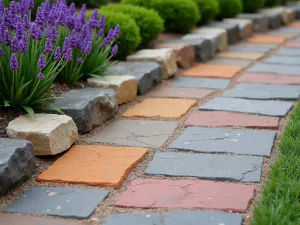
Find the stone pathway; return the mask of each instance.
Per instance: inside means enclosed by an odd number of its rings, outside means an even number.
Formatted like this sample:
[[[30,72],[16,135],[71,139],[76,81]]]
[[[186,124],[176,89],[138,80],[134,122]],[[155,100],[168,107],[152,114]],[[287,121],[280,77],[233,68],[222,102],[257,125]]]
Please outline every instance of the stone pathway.
[[[295,38],[287,43],[286,33],[300,37],[299,22],[295,22],[290,28],[278,29],[275,33],[255,34],[245,41],[229,47],[228,51],[219,54],[212,60],[208,61],[218,49],[222,49],[222,40],[227,38],[230,44],[235,44],[241,35],[248,36],[249,23],[227,20],[195,31],[192,35],[179,40],[171,40],[167,43],[192,44],[196,61],[207,61],[179,73],[173,78],[162,82],[161,76],[166,79],[174,75],[177,68],[175,61],[180,65],[186,65],[177,59],[172,51],[159,49],[151,50],[143,50],[128,58],[129,62],[123,62],[110,69],[110,73],[126,76],[130,75],[137,78],[137,93],[142,94],[150,92],[133,102],[119,107],[117,115],[88,134],[81,135],[79,140],[68,152],[61,156],[51,165],[52,161],[48,159],[40,160],[40,169],[33,179],[14,191],[14,195],[3,197],[5,204],[1,206],[4,213],[0,214],[0,223],[11,224],[40,224],[40,217],[9,214],[16,213],[56,216],[43,220],[43,224],[53,224],[66,225],[70,224],[139,225],[179,225],[186,224],[197,225],[200,221],[207,225],[237,225],[248,224],[251,204],[256,196],[265,173],[266,162],[272,155],[276,136],[282,128],[282,123],[300,94],[300,66],[295,57],[300,57],[300,39]],[[67,98],[57,101],[55,106],[64,105],[63,111],[73,118],[81,134],[91,130],[93,126],[104,122],[92,120],[103,112],[103,118],[108,118],[111,113],[106,112],[117,111],[117,100],[113,93],[100,91],[95,88],[78,91],[74,94],[66,93]],[[257,24],[255,30],[264,29],[265,18],[277,27],[278,17],[266,13],[267,17],[252,16]],[[210,37],[204,34],[207,29],[215,30]],[[238,18],[251,19],[245,14],[239,14]],[[132,82],[132,77],[124,77],[124,82]],[[46,133],[50,133],[57,128],[54,124]],[[75,117],[81,114],[86,115],[85,120]],[[25,148],[26,142],[20,142],[20,148]],[[31,160],[28,155],[23,161]],[[127,84],[120,82],[117,87]],[[87,104],[83,99],[90,99]],[[190,36],[198,37],[197,41]],[[224,35],[224,28],[228,35]],[[162,68],[161,75],[158,68]]]

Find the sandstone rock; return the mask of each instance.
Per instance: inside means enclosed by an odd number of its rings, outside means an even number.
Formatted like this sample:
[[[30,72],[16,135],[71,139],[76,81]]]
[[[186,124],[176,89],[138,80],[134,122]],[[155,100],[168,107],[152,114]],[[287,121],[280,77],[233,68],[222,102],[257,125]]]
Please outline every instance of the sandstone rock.
[[[166,49],[147,49],[141,50],[134,54],[127,57],[128,62],[129,61],[152,61],[157,62],[161,65],[162,73],[162,77],[163,79],[167,79],[175,75],[177,71],[177,67],[175,55],[172,49],[164,48]]]
[[[243,19],[248,19],[253,21],[253,31],[256,32],[264,32],[268,31],[269,26],[269,22],[266,16],[262,14],[255,14],[241,13],[243,14],[238,14],[236,18]]]
[[[79,133],[85,133],[90,131],[95,126],[100,125],[111,117],[116,111],[118,107],[117,100],[117,96],[114,90],[110,89],[90,88],[83,89],[78,89],[69,91],[64,93],[60,98],[56,99],[53,105],[56,108],[61,110],[65,114],[71,117],[74,121],[78,129]],[[51,113],[56,113],[58,112],[48,107],[45,111]]]
[[[290,8],[285,8],[286,12],[287,12],[288,16],[289,23],[291,23],[295,21],[296,17],[296,13],[294,9]]]
[[[281,25],[282,20],[281,19],[281,13],[275,10],[271,9],[264,9],[259,11],[264,15],[265,15],[269,22],[269,29],[276,29],[280,27]]]
[[[29,178],[30,178],[35,169],[36,164],[35,163],[35,158],[32,145],[29,141],[23,140],[15,140],[0,138],[0,195],[3,195],[10,191],[11,189],[24,181]]]
[[[225,19],[224,21],[231,23],[233,23],[238,24],[240,31],[240,39],[246,39],[252,35],[253,31],[253,24],[252,20],[246,19]]]
[[[91,78],[87,79],[88,84],[94,87],[102,88],[113,89],[116,91],[118,100],[118,104],[121,104],[129,102],[135,99],[137,95],[137,81],[135,77],[133,76],[118,76],[110,75],[105,77],[97,78]]]
[[[35,155],[55,155],[60,153],[70,148],[73,143],[78,139],[78,132],[75,124],[72,119],[68,116],[64,115],[46,114],[35,114],[34,117],[27,115],[23,115],[17,118],[10,122],[7,128],[7,132],[9,137],[15,139],[24,139],[32,142]]]

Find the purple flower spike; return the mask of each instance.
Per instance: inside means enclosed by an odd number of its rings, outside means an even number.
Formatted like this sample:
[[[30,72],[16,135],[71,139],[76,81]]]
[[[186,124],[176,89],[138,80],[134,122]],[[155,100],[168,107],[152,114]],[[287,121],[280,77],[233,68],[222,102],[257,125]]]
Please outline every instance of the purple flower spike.
[[[111,51],[111,55],[114,56],[117,54],[118,50],[118,45],[117,44],[115,45],[114,46]]]
[[[23,22],[22,21],[18,21],[20,22],[17,22],[16,27],[16,32],[15,34],[18,39],[21,39],[24,31],[26,30],[24,29],[25,27]]]
[[[104,29],[106,24],[105,17],[103,13],[100,18],[99,24],[99,28],[103,28]]]
[[[83,4],[80,12],[80,19],[82,24],[85,24],[86,20],[86,6],[87,5]]]
[[[37,76],[37,78],[40,80],[42,80],[46,77],[45,76],[43,73],[39,73]]]
[[[18,13],[17,5],[16,2],[12,1],[11,3],[10,1],[10,5],[9,10],[13,16]]]
[[[46,53],[48,53],[52,52],[53,48],[52,40],[48,37],[46,40],[44,51]]]
[[[80,56],[77,60],[78,64],[81,64],[83,62],[83,58],[81,57]]]
[[[120,31],[120,26],[121,25],[117,24],[114,30],[114,34],[113,35],[114,39],[117,39],[119,37]]]
[[[54,59],[55,61],[59,61],[61,58],[61,51],[60,47],[57,47],[54,53]]]
[[[7,46],[8,44],[8,47],[11,43],[11,39],[10,32],[7,30],[5,30],[4,33],[4,40]]]
[[[30,23],[29,18],[27,14],[25,14],[23,18],[23,21],[25,30],[28,30],[30,27]]]
[[[11,51],[16,52],[20,51],[19,50],[19,40],[16,35],[15,35],[11,42]]]
[[[33,9],[34,7],[34,0],[28,0],[28,5],[30,9]]]
[[[65,52],[64,58],[67,62],[72,60],[73,56],[72,55],[72,48],[68,48],[66,54]]]
[[[48,30],[47,37],[51,40],[52,44],[56,43],[58,36],[58,31],[56,26],[53,26]]]
[[[104,48],[109,44],[109,42],[107,38],[104,38],[101,44],[101,47]]]
[[[10,61],[10,69],[13,70],[13,71],[18,69],[19,67],[19,65],[18,60],[16,54],[13,53],[11,56]]]
[[[5,7],[4,4],[3,0],[0,0],[0,13],[3,13]]]
[[[0,48],[0,57],[5,55],[5,54],[4,50]]]
[[[114,38],[114,32],[115,34],[114,29],[110,28],[106,38],[108,43],[108,44],[112,42]]]
[[[95,28],[97,28],[99,24],[98,23],[98,10],[96,9],[93,10],[89,23],[90,21],[90,25],[92,29]]]
[[[40,70],[41,68],[41,70],[45,68],[46,66],[46,59],[44,54],[41,54],[38,61],[38,66]]]
[[[69,8],[70,14],[73,15],[76,13],[76,8],[74,2],[72,2]]]
[[[102,37],[104,36],[104,28],[100,28],[98,32],[98,35]]]
[[[80,18],[76,17],[74,17],[73,21],[74,19],[74,29],[79,32],[81,30],[82,26]]]
[[[36,20],[35,18],[35,23],[40,26],[42,26],[44,24],[45,18],[44,12],[42,8],[43,7],[38,7],[37,11]]]
[[[86,45],[83,52],[85,52],[83,53],[87,55],[90,54],[92,47],[92,42],[91,41],[87,41]]]
[[[21,39],[18,44],[18,51],[22,53],[25,53],[27,50],[27,42],[25,42]]]
[[[38,40],[42,39],[42,35],[43,35],[41,30],[40,29],[37,25],[36,23],[31,23],[30,30],[30,37],[34,40]]]
[[[66,54],[68,49],[70,48],[70,44],[69,37],[66,37],[63,44],[62,52],[65,54]]]

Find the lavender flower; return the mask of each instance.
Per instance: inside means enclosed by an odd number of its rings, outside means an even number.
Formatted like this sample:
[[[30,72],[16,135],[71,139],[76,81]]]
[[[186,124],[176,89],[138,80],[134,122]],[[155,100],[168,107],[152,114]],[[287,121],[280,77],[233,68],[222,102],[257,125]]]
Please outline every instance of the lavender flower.
[[[28,0],[28,4],[29,8],[33,9],[34,7],[34,0]]]
[[[98,32],[98,35],[102,37],[104,36],[104,28],[100,28]]]
[[[78,43],[77,34],[76,30],[72,30],[72,32],[69,39],[69,43],[70,47],[74,48],[78,46]]]
[[[101,47],[104,48],[109,44],[109,40],[106,38],[104,38],[101,44]]]
[[[41,30],[40,29],[37,25],[37,24],[33,22],[32,24],[31,22],[30,31],[30,37],[34,40],[38,40],[42,39],[42,35],[43,35]]]
[[[4,50],[0,48],[0,57],[5,55],[5,54]]]
[[[18,12],[17,6],[16,2],[12,1],[11,3],[10,1],[10,5],[9,10],[14,17]]]
[[[83,58],[81,57],[80,57],[77,59],[77,63],[80,64],[83,62]]]
[[[16,52],[20,51],[19,50],[18,46],[19,48],[19,40],[16,35],[15,35],[11,42],[11,51]]]
[[[115,45],[114,46],[111,51],[111,55],[114,56],[117,54],[118,50],[118,45],[117,44]]]
[[[81,30],[82,26],[80,18],[79,19],[76,15],[73,19],[74,21],[74,29],[79,32]]]
[[[120,26],[121,25],[117,24],[114,30],[113,37],[115,39],[117,39],[119,37],[120,31]]]
[[[100,28],[104,29],[106,24],[105,17],[103,13],[100,18],[99,24],[99,28]]]
[[[113,40],[115,35],[115,33],[114,29],[110,28],[106,38],[109,45]]]
[[[46,59],[44,54],[41,54],[38,61],[38,66],[40,70],[41,68],[41,70],[45,68],[46,66]]]
[[[21,20],[17,22],[16,27],[16,32],[15,34],[18,39],[21,39],[24,31],[25,31],[25,26],[22,20]]]
[[[55,61],[59,61],[61,58],[61,51],[60,47],[57,47],[54,53],[54,59]]]
[[[92,29],[95,28],[99,27],[98,26],[98,10],[96,9],[94,9],[91,16],[89,23]]]
[[[71,15],[74,15],[76,12],[76,8],[74,2],[72,2],[69,8],[69,11]]]
[[[70,44],[69,37],[66,37],[63,44],[62,52],[65,54],[66,54],[68,49],[70,48]]]
[[[18,51],[21,53],[23,53],[27,51],[27,39],[25,42],[22,38],[18,43]]]
[[[43,80],[45,77],[46,76],[42,73],[38,73],[37,77],[39,80]]]
[[[72,48],[68,48],[64,56],[64,58],[67,62],[72,60],[72,56],[73,58],[72,53]]]
[[[9,46],[11,43],[11,39],[10,32],[7,30],[5,30],[4,33],[4,40],[7,46]]]
[[[92,42],[91,41],[87,41],[85,47],[83,51],[85,55],[86,53],[86,55],[90,54],[92,47]]]
[[[40,26],[42,26],[44,24],[45,18],[44,12],[42,8],[40,7],[38,7],[36,16],[35,23]]]
[[[13,71],[18,69],[19,67],[18,59],[17,58],[16,54],[13,53],[11,56],[10,61],[10,69]]]
[[[45,53],[49,53],[52,52],[53,48],[53,46],[52,39],[49,38],[49,36],[46,40],[44,51]]]
[[[82,24],[85,24],[86,20],[86,6],[87,5],[83,4],[80,12],[80,19]]]
[[[3,1],[4,0],[0,0],[0,13],[3,13],[5,7]],[[3,50],[2,49],[2,51],[3,51]]]
[[[28,30],[30,27],[30,23],[29,18],[27,14],[26,13],[23,17],[23,22],[25,30]]]

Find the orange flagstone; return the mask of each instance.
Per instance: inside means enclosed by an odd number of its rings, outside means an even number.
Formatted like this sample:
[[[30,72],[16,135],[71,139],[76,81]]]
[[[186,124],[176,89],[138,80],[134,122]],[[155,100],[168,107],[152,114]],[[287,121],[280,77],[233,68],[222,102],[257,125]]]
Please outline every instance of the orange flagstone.
[[[123,117],[136,117],[149,118],[153,117],[170,118],[174,118],[178,119],[182,116],[187,113],[187,112],[191,107],[196,105],[196,100],[186,99],[179,99],[157,98],[148,98],[139,103],[126,111],[123,115]]]
[[[221,78],[231,78],[242,70],[243,70],[243,67],[239,66],[225,65],[202,64],[200,64],[195,67],[191,69],[184,72],[184,76],[197,77],[202,77]]]
[[[300,22],[293,22],[293,23],[289,25],[289,27],[296,28],[300,28]]]
[[[250,60],[254,61],[259,59],[265,56],[266,53],[248,52],[230,51],[226,51],[228,52],[223,52],[218,54],[217,57],[232,59],[239,59]]]
[[[280,36],[264,35],[254,35],[254,36],[248,39],[248,43],[257,44],[282,44],[286,39],[284,37]]]
[[[122,182],[128,175],[133,168],[140,162],[141,162],[146,155],[148,151],[146,148],[130,147],[118,147],[95,145],[90,145],[86,146],[82,145],[75,145],[67,153],[57,160],[44,172],[38,176],[37,181],[41,182],[41,181],[61,183],[83,184],[95,186],[99,186],[119,188]]]

